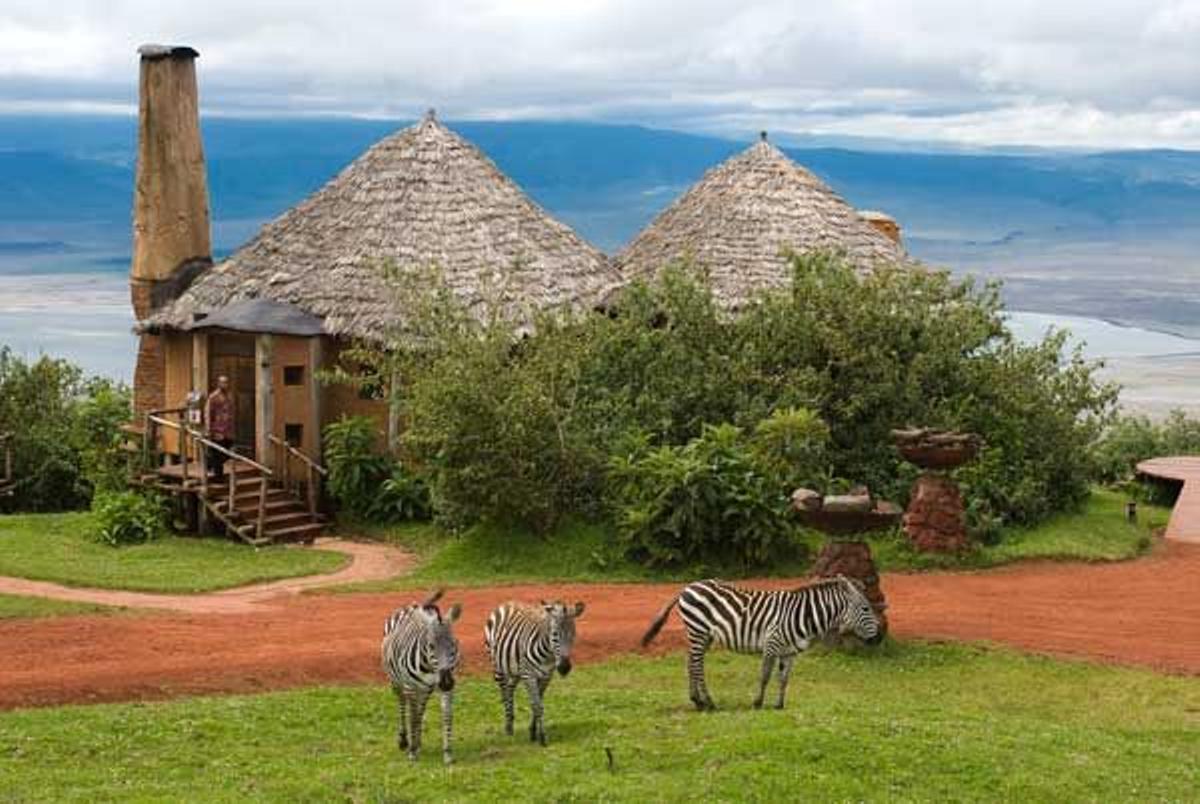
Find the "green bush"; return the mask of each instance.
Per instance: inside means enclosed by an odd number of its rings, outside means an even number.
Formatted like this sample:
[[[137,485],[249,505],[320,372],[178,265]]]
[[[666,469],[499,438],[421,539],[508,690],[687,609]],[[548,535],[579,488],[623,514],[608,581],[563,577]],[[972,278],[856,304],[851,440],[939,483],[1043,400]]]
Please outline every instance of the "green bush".
[[[407,469],[402,463],[396,462],[393,466],[389,477],[382,482],[368,512],[368,519],[374,522],[389,523],[403,521],[431,519],[433,509],[428,485],[423,478]]]
[[[167,510],[161,498],[154,495],[130,491],[97,493],[93,501],[92,509],[96,522],[96,535],[99,540],[115,547],[142,543],[160,538],[167,533]]]
[[[121,489],[125,482],[125,460],[118,448],[120,438],[119,425],[130,419],[131,401],[128,387],[102,378],[86,378],[78,367],[64,360],[42,357],[31,364],[0,346],[0,431],[11,432],[16,484],[15,496],[0,501],[9,510],[53,511],[86,508],[94,492]]]
[[[762,295],[735,315],[721,310],[708,286],[685,266],[671,266],[652,284],[632,284],[617,297],[608,315],[543,315],[529,333],[504,323],[503,305],[490,306],[478,319],[435,290],[438,305],[410,305],[403,309],[440,311],[385,337],[386,347],[364,345],[374,376],[401,377],[389,392],[407,424],[402,446],[427,478],[437,515],[458,526],[489,519],[545,531],[569,517],[605,515],[604,496],[621,461],[632,454],[687,462],[680,449],[711,441],[710,426],[730,423],[744,434],[738,441],[759,479],[772,478],[771,496],[805,478],[823,488],[836,478],[867,485],[879,496],[905,503],[914,473],[891,446],[890,429],[908,424],[978,431],[987,443],[980,460],[960,471],[976,531],[994,533],[1001,522],[1029,523],[1082,500],[1093,472],[1088,449],[1112,411],[1116,390],[1095,380],[1094,367],[1067,350],[1062,333],[1031,346],[1016,342],[1005,328],[998,288],[954,281],[946,272],[884,267],[862,276],[835,256],[794,257],[791,287]]]
[[[544,533],[571,514],[587,515],[598,510],[606,446],[592,426],[600,411],[590,408],[582,395],[592,389],[582,377],[581,353],[588,341],[576,323],[546,318],[537,337],[517,342],[515,333],[505,324],[495,321],[463,335],[426,372],[416,377],[406,398],[407,428],[402,443],[429,479],[434,508],[440,520],[455,528],[483,520],[522,525]]]
[[[324,431],[324,456],[328,471],[327,489],[342,510],[360,518],[369,518],[381,486],[388,477],[391,470],[391,461],[376,451],[377,424],[368,417],[344,417],[337,422],[327,425]]]
[[[1137,463],[1153,457],[1200,454],[1200,420],[1189,418],[1182,410],[1174,410],[1162,423],[1156,423],[1144,416],[1122,416],[1115,420],[1098,439],[1093,450],[1096,476],[1102,483],[1117,483],[1130,480],[1134,477]]]
[[[611,459],[610,492],[621,541],[627,553],[651,566],[685,566],[699,564],[758,566],[777,556],[782,549],[796,546],[794,521],[790,511],[788,489],[781,487],[770,471],[763,468],[735,425],[704,426],[701,436],[680,447],[665,446]]]

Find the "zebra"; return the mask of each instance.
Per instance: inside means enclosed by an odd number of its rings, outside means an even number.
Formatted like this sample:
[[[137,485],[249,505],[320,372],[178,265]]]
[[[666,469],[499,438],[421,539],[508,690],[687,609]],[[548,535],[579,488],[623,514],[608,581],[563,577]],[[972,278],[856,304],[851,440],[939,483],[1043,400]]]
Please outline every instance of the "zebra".
[[[451,626],[461,615],[461,605],[455,603],[444,616],[436,605],[444,591],[439,589],[421,603],[400,607],[386,621],[381,648],[381,666],[388,677],[397,699],[399,718],[397,741],[400,750],[407,749],[410,760],[416,761],[420,749],[424,712],[428,698],[436,686],[441,695],[443,760],[447,765],[452,762],[450,743],[452,728],[452,691],[455,685],[454,673],[459,661],[459,645]]]
[[[572,670],[571,653],[575,638],[575,620],[582,615],[586,604],[577,601],[572,608],[560,601],[550,603],[543,601],[537,606],[510,602],[501,605],[490,614],[485,626],[485,645],[493,662],[494,678],[499,688],[504,709],[505,733],[511,736],[513,732],[515,690],[519,681],[524,681],[529,695],[532,714],[529,730],[530,741],[539,741],[544,747],[547,742],[543,716],[543,699],[555,669],[564,677]]]
[[[713,643],[741,653],[761,653],[763,658],[758,692],[753,702],[755,708],[761,708],[768,683],[776,665],[779,672],[779,689],[776,707],[782,710],[790,672],[796,655],[804,651],[815,641],[836,630],[841,636],[852,633],[869,644],[878,644],[884,637],[882,622],[858,585],[844,576],[820,581],[788,591],[770,591],[741,589],[710,579],[689,584],[659,612],[640,642],[644,648],[657,636],[677,602],[688,638],[689,697],[699,710],[715,710],[715,705],[706,687],[704,668],[705,653]]]

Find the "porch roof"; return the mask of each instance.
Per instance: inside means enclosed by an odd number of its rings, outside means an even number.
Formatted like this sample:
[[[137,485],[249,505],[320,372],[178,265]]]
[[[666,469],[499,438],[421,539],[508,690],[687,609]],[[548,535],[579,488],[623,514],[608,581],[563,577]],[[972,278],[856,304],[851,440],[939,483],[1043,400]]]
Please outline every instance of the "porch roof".
[[[308,337],[325,334],[326,330],[322,319],[288,303],[262,298],[256,298],[236,302],[192,322],[186,329],[193,331],[212,329],[222,329],[246,333],[257,333]]]

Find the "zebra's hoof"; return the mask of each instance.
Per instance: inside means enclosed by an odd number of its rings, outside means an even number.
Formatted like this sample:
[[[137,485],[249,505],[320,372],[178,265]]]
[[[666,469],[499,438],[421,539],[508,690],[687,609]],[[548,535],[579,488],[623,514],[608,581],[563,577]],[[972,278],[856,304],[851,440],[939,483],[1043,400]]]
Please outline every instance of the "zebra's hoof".
[[[409,750],[407,754],[409,761],[416,762],[418,758],[417,751]]]
[[[409,744],[406,736],[402,736],[398,738],[397,743],[399,750],[406,750]]]
[[[762,699],[755,699],[753,702],[753,707],[756,709],[760,709],[763,707],[763,703]]]
[[[453,764],[453,756],[448,752],[443,753],[443,764],[447,766]]]
[[[782,710],[785,708],[783,702],[778,702],[774,707],[778,710]]]

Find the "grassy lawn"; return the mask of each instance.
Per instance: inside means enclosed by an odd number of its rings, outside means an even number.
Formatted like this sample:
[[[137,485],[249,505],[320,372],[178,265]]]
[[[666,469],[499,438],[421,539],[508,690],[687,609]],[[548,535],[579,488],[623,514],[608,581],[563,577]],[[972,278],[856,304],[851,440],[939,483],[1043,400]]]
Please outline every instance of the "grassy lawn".
[[[499,700],[490,681],[478,676],[461,681],[456,700],[455,766],[442,767],[435,706],[426,722],[426,751],[414,766],[394,746],[395,712],[390,693],[383,686],[317,689],[250,696],[195,698],[172,702],[21,710],[0,715],[0,798],[59,800],[275,800],[279,801],[568,800],[958,800],[1103,801],[1193,800],[1200,785],[1200,683],[1191,679],[1025,656],[1007,651],[957,645],[893,644],[873,654],[813,653],[797,662],[787,709],[755,711],[748,707],[758,663],[752,657],[713,654],[709,682],[722,711],[694,713],[685,697],[682,655],[580,666],[568,679],[556,679],[547,696],[548,748],[502,735]],[[527,716],[524,697],[518,697],[519,725]],[[611,749],[616,763],[607,767],[605,748]]]
[[[0,619],[27,618],[83,614],[112,613],[121,609],[91,604],[50,600],[23,596],[0,594]]]
[[[899,570],[965,567],[983,568],[1030,559],[1101,561],[1127,560],[1143,553],[1150,547],[1152,530],[1166,525],[1171,509],[1140,503],[1138,507],[1138,523],[1128,523],[1123,510],[1127,496],[1115,491],[1096,488],[1081,511],[1059,514],[1032,528],[1013,528],[1006,531],[999,544],[982,546],[963,558],[915,553],[902,537],[892,536],[873,540],[872,547],[878,565],[884,570]]]
[[[92,519],[87,513],[0,516],[0,575],[57,582],[65,585],[178,593],[209,591],[257,582],[338,570],[348,560],[343,555],[326,551],[277,547],[257,549],[225,539],[169,538],[141,545],[113,548],[91,539]]]
[[[484,585],[538,581],[617,582],[689,580],[704,576],[735,577],[772,575],[789,578],[806,574],[810,562],[802,558],[778,562],[768,570],[747,571],[741,568],[705,566],[669,571],[648,569],[622,557],[615,548],[615,538],[606,525],[576,523],[546,537],[491,525],[476,526],[459,535],[448,534],[427,522],[386,527],[349,525],[348,532],[402,545],[420,556],[421,564],[412,574],[390,581],[343,587],[332,591],[351,591],[419,588],[437,584]],[[994,566],[1024,559],[1047,558],[1070,560],[1117,560],[1135,557],[1149,546],[1151,528],[1165,525],[1170,510],[1141,503],[1138,524],[1126,523],[1123,512],[1125,497],[1113,491],[1096,490],[1082,511],[1059,515],[1033,529],[1009,529],[999,545],[983,546],[965,557],[917,554],[899,533],[871,539],[873,551],[881,569],[903,570]],[[823,542],[820,534],[812,533],[804,538],[813,557]]]
[[[335,587],[314,592],[353,591],[417,588],[438,584],[469,586],[513,584],[532,581],[633,582],[681,580],[710,575],[729,577],[745,575],[746,571],[728,567],[694,567],[681,570],[653,570],[623,557],[615,548],[615,537],[605,524],[573,523],[547,536],[487,524],[476,526],[461,534],[450,534],[429,523],[411,523],[392,526],[346,525],[347,533],[362,535],[400,545],[420,556],[420,565],[412,573],[393,580]],[[797,559],[778,563],[768,574],[785,577],[803,574],[809,563],[800,552]],[[761,570],[752,573],[761,577],[765,572]]]

